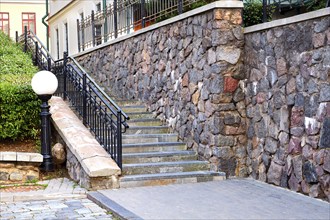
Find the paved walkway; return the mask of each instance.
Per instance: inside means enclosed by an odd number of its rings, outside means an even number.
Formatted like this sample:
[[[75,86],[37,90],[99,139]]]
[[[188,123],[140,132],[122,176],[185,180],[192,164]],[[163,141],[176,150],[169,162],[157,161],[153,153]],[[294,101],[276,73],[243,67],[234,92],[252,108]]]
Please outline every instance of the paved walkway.
[[[71,198],[86,198],[87,190],[81,187],[72,181],[66,178],[56,178],[58,179],[53,179],[39,182],[36,184],[47,185],[46,189],[41,190],[25,192],[7,193],[1,193],[0,202],[12,202],[23,201],[40,200],[55,199],[60,198],[58,199]]]
[[[66,178],[59,178],[46,181],[38,182],[38,184],[47,184],[46,188],[42,190],[25,192],[7,193],[0,192],[0,220],[11,219],[27,219],[31,220],[46,219],[111,219],[114,217],[109,214],[107,210],[103,209],[87,198],[87,190],[78,186],[78,185]]]
[[[88,197],[107,208],[127,219],[233,219],[323,219],[330,220],[330,203],[316,199],[311,198],[294,192],[250,179],[233,179],[224,181],[162,186],[144,187],[113,190],[103,190],[89,193]]]

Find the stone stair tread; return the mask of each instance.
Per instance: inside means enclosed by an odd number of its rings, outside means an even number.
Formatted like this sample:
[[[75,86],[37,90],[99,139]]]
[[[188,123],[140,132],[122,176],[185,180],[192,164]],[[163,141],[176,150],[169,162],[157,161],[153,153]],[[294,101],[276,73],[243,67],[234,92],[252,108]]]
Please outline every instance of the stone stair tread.
[[[132,181],[144,180],[157,179],[179,178],[195,177],[206,176],[221,176],[225,177],[225,173],[224,172],[206,171],[192,171],[188,172],[184,172],[166,173],[144,174],[130,175],[126,175],[121,177],[120,180],[121,182]]]
[[[151,128],[156,128],[154,129],[161,128],[168,128],[168,126],[130,126],[130,129],[136,129]]]
[[[184,151],[177,150],[179,151],[175,151],[157,152],[152,152],[134,153],[125,153],[121,156],[123,156],[123,158],[134,157],[167,157],[181,155],[196,155],[196,152],[187,150],[182,150]]]
[[[143,167],[160,166],[177,166],[191,164],[209,164],[209,162],[207,161],[202,161],[194,160],[192,161],[181,161],[165,162],[147,163],[141,163],[127,164],[123,164],[123,169],[131,167]]]
[[[143,105],[130,105],[126,106],[122,106],[123,109],[130,108],[142,108],[146,109],[147,108]]]
[[[129,123],[138,122],[142,122],[157,121],[161,121],[159,119],[155,118],[137,118],[135,119],[131,119],[127,122]]]
[[[123,134],[123,139],[128,139],[133,138],[131,139],[140,138],[156,138],[162,136],[162,137],[166,136],[177,137],[177,134],[168,134],[164,133],[166,134]]]
[[[127,144],[123,144],[122,146],[123,148],[128,147],[136,147],[153,146],[164,146],[181,145],[185,145],[185,143],[179,142],[152,142],[148,143],[141,143]]]

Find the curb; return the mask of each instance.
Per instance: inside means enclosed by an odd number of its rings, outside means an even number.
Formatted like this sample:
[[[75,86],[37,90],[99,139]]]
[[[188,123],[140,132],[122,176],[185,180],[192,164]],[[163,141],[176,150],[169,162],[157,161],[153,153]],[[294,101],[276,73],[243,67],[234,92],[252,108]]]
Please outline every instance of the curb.
[[[111,212],[112,212],[112,214],[121,219],[126,220],[140,220],[144,219],[140,217],[130,211],[126,209],[120,205],[102,194],[98,192],[89,192],[86,197],[101,207]]]
[[[49,194],[39,194],[35,192],[37,191],[32,191],[28,193],[21,192],[23,193],[1,193],[0,196],[0,202],[13,202],[32,201],[45,200],[64,199],[82,199],[87,197],[86,194],[63,194],[59,193]]]

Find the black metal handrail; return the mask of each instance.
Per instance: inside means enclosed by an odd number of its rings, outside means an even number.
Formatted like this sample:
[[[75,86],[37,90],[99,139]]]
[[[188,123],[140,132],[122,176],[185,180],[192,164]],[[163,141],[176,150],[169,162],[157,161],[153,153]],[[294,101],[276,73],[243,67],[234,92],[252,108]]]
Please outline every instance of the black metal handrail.
[[[116,38],[130,33],[155,23],[185,12],[208,2],[208,3],[216,0],[121,0],[123,1],[114,0],[111,4],[107,5],[105,9],[97,12],[92,11],[90,15],[81,20],[77,19],[78,46],[79,52]]]
[[[64,58],[59,60],[54,60],[46,48],[32,31],[25,30],[25,33],[16,39],[23,44],[24,51],[28,51],[32,52],[33,61],[40,69],[52,71],[57,77],[59,82],[59,86],[56,94],[63,97],[65,100],[69,100],[71,106],[78,114],[81,117],[84,124],[95,136],[98,141],[117,163],[121,169],[122,167],[122,133],[124,133],[128,127],[127,121],[129,118],[126,113],[122,111],[118,105],[108,96],[86,72],[73,57],[68,57],[66,51],[64,54]]]

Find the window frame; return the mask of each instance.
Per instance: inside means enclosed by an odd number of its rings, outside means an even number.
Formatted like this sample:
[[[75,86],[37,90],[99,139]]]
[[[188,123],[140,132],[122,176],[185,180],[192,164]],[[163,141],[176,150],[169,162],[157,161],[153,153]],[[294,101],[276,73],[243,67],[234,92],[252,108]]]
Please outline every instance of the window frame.
[[[22,33],[24,33],[24,21],[27,21],[28,22],[28,26],[27,27],[29,31],[30,29],[30,21],[33,21],[34,23],[34,30],[31,30],[35,33],[33,34],[37,34],[36,29],[36,13],[34,12],[22,12]],[[34,14],[32,15],[34,15],[34,19],[30,19],[29,16],[30,15]],[[28,19],[24,19],[24,15],[28,15]]]
[[[0,25],[1,29],[0,30],[2,31],[9,36],[10,36],[10,19],[9,12],[0,12],[1,16],[2,15],[0,20],[1,26]],[[8,32],[7,34],[4,30],[4,24],[3,26],[4,21],[8,21]],[[4,19],[3,16],[4,15],[6,15],[4,14],[8,15],[8,19]]]

